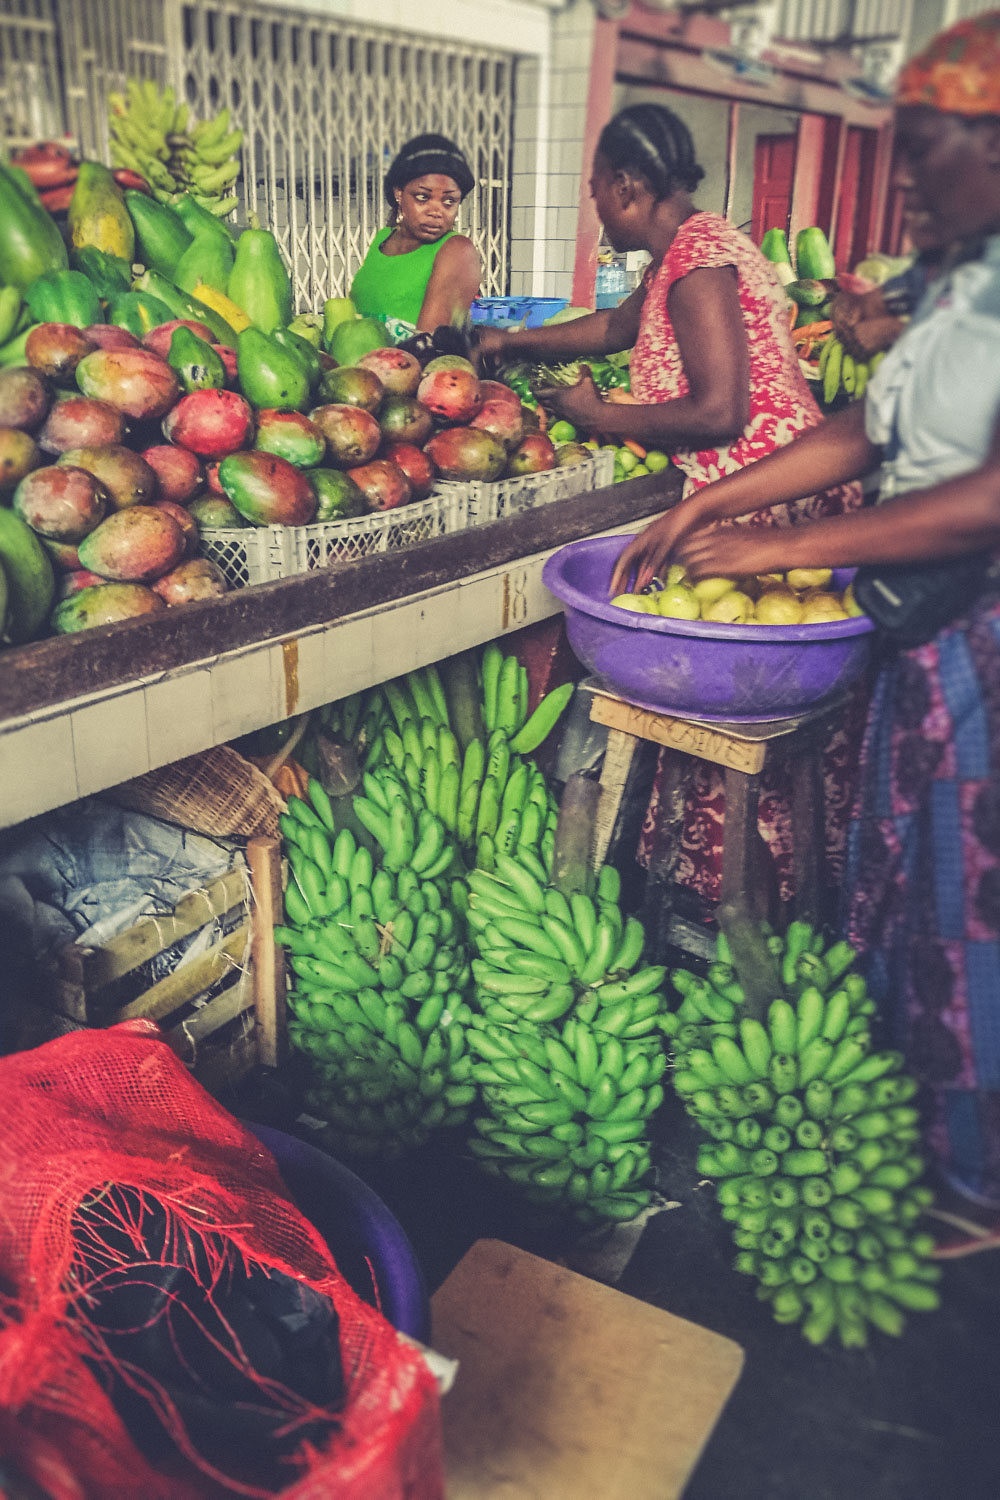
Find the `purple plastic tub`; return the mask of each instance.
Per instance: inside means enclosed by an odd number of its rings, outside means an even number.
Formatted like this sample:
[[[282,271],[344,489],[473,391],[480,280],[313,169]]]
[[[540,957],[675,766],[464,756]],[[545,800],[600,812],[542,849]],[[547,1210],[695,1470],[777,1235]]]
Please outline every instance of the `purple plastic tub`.
[[[631,537],[586,538],[560,549],[544,565],[543,582],[564,604],[569,642],[578,659],[609,688],[637,706],[712,721],[753,723],[794,716],[840,694],[863,673],[871,655],[873,623],[866,615],[823,624],[786,626],[732,625],[647,616],[610,606],[607,590],[614,562]],[[834,586],[845,588],[855,570],[835,570]]]
[[[380,1310],[385,1318],[399,1331],[427,1344],[430,1336],[430,1305],[422,1271],[403,1228],[379,1196],[349,1169],[323,1151],[277,1129],[244,1120],[245,1127],[273,1154],[288,1190],[297,1207],[326,1240],[341,1273],[360,1297]]]

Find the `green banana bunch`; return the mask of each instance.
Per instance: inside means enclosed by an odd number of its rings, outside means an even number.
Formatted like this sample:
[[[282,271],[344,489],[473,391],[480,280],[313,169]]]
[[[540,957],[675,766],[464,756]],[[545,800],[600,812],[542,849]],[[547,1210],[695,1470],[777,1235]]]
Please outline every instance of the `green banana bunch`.
[[[853,399],[859,399],[863,396],[869,380],[883,358],[883,353],[879,352],[868,361],[857,359],[848,353],[836,335],[831,333],[825,341],[821,350],[818,365],[818,373],[822,383],[824,404],[831,404],[841,389]]]
[[[656,1039],[625,1041],[602,1030],[598,1018],[591,1024],[570,1016],[561,1027],[476,1021],[467,1030],[469,1049],[479,1057],[470,1070],[481,1091],[482,1112],[477,1114],[469,1147],[483,1170],[516,1186],[532,1202],[568,1210],[585,1223],[632,1220],[650,1204],[651,1192],[643,1183],[652,1166],[646,1122],[663,1100],[661,1077],[667,1061]]]
[[[421,1145],[435,1129],[464,1125],[476,1096],[465,1032],[473,1014],[464,997],[471,977],[463,931],[447,899],[439,876],[454,855],[439,820],[410,802],[406,787],[386,775],[365,785],[371,795],[355,800],[355,813],[382,847],[375,855],[345,827],[337,831],[329,797],[315,780],[309,780],[309,801],[292,797],[280,821],[291,877],[285,899],[287,924],[274,929],[296,980],[288,998],[290,1039],[311,1063],[312,1080],[303,1093],[303,1103],[329,1123],[348,1154],[390,1156]]]
[[[326,731],[356,745],[362,766],[369,771],[382,764],[392,767],[414,792],[419,791],[428,810],[441,818],[466,855],[487,870],[493,869],[497,852],[520,855],[521,850],[550,859],[558,808],[543,775],[527,756],[542,743],[570,701],[574,686],[568,683],[550,692],[529,716],[527,674],[514,655],[506,657],[493,642],[482,653],[475,718],[483,731],[467,737],[463,749],[454,701],[435,665],[409,673],[365,695],[354,695],[328,707],[320,715]],[[309,747],[303,748],[304,762],[309,769]]]
[[[469,1049],[479,1055],[471,1074],[482,1091],[482,1111],[473,1122],[481,1138],[468,1143],[485,1170],[522,1188],[529,1200],[569,1211],[584,1223],[633,1219],[649,1205],[650,1151],[645,1124],[662,1102],[666,1059],[659,1033],[664,967],[639,968],[645,933],[636,918],[623,918],[619,906],[620,880],[612,866],[601,869],[594,898],[575,891],[569,898],[548,883],[546,868],[534,856],[497,854],[494,873],[478,869],[469,874],[467,920],[480,954],[472,963],[476,1007],[468,1035]]]
[[[189,192],[200,206],[221,218],[232,212],[238,201],[231,189],[240,172],[239,154],[243,140],[243,130],[230,128],[230,112],[226,107],[210,120],[190,124],[188,103],[178,100],[171,85],[160,91],[153,79],[128,80],[125,91],[109,94],[109,134],[112,165],[139,173],[149,184],[156,199],[170,204],[181,193]]]
[[[849,972],[855,954],[846,942],[830,946],[806,923],[793,923],[783,939],[767,933],[768,946],[779,961],[785,995],[772,1001],[763,1022],[743,1012],[743,995],[723,937],[705,978],[677,969],[671,977],[682,1003],[661,1022],[673,1041],[673,1084],[687,1111],[712,1138],[698,1150],[698,1172],[716,1180],[723,1217],[734,1226],[737,1270],[757,1278],[760,1300],[769,1301],[778,1322],[800,1322],[806,1339],[819,1344],[836,1331],[845,1347],[864,1347],[870,1325],[888,1333],[901,1334],[907,1311],[937,1308],[940,1268],[930,1258],[935,1241],[915,1225],[933,1198],[924,1184],[914,1080],[903,1073],[900,1052],[874,1050],[868,1022],[875,1009],[861,975]]]

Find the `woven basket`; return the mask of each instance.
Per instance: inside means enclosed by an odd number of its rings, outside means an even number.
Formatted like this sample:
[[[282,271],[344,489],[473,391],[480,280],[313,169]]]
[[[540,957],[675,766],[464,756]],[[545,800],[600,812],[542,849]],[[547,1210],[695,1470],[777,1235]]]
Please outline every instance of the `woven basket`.
[[[231,747],[222,744],[120,784],[105,795],[125,808],[149,814],[207,836],[248,838],[254,836],[278,834],[278,817],[285,809],[284,799],[264,773]]]

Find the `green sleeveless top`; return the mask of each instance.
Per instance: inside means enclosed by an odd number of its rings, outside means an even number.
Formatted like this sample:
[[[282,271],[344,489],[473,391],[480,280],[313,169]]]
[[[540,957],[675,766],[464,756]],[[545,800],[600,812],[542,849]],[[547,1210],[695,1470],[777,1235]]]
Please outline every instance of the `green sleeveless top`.
[[[388,227],[377,232],[350,288],[350,296],[360,314],[383,321],[404,322],[415,328],[418,320],[436,257],[442,247],[457,231],[449,231],[439,240],[398,256],[382,255],[380,247],[393,231]]]

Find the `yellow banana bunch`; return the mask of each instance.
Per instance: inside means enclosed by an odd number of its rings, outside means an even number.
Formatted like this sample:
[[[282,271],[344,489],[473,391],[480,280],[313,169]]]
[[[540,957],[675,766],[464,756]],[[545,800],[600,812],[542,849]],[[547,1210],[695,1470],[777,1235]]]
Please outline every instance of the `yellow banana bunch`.
[[[856,359],[846,350],[836,335],[831,333],[825,342],[820,354],[818,372],[822,383],[824,404],[831,404],[841,389],[854,400],[863,396],[869,380],[883,358],[883,353],[879,352],[867,361]]]
[[[189,192],[199,204],[220,218],[230,213],[238,203],[232,188],[240,172],[239,154],[243,139],[243,130],[231,127],[228,107],[207,121],[191,122],[188,102],[178,99],[171,85],[161,91],[153,80],[128,80],[125,91],[109,95],[109,124],[112,165],[134,171],[147,180],[157,200],[168,204],[180,193]]]

